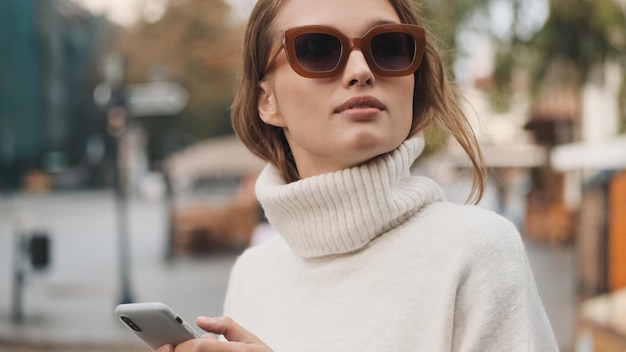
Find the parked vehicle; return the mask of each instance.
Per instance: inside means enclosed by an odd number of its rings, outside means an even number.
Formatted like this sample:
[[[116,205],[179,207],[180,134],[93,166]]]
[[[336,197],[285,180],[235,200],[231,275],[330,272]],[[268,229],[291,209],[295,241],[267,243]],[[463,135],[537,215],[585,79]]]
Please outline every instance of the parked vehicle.
[[[201,254],[206,252],[240,250],[249,246],[252,233],[261,220],[260,208],[254,194],[254,183],[264,163],[248,151],[235,136],[230,136],[213,139],[193,146],[171,156],[165,163],[165,170],[168,188],[170,232],[169,237],[169,257],[175,253]]]

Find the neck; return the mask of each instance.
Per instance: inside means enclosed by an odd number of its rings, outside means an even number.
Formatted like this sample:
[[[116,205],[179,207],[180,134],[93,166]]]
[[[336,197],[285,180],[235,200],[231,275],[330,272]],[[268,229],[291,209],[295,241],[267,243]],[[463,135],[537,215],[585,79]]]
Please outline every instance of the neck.
[[[401,223],[413,215],[424,205],[442,198],[443,192],[431,179],[410,175],[410,167],[423,150],[424,140],[419,136],[407,140],[394,151],[361,165],[343,170],[310,177],[288,184],[282,179],[274,167],[268,165],[259,176],[256,188],[257,196],[271,225],[281,234],[297,255],[308,258],[346,253],[362,248],[375,238]]]

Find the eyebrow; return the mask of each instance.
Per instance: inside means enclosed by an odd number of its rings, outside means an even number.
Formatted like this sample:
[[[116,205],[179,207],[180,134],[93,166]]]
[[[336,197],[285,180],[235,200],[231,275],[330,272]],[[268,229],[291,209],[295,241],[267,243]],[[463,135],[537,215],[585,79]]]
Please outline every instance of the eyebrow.
[[[396,22],[391,20],[381,19],[377,19],[379,20],[372,21],[371,24],[372,27],[380,25],[389,24],[393,24],[400,23],[402,22]]]
[[[362,33],[366,33],[368,31],[372,28],[380,25],[393,24],[402,24],[404,23],[400,22],[394,20],[382,19],[383,18],[379,19],[373,20],[368,23],[366,27],[367,29]],[[328,24],[309,24],[312,25],[319,25],[334,28],[338,30],[335,26]],[[278,32],[279,34],[284,33],[287,29],[291,28],[298,27],[300,26],[296,26],[292,27],[289,27],[281,29]],[[309,25],[304,25],[307,26]]]
[[[365,33],[374,27],[381,25],[392,24],[397,24],[402,22],[397,22],[392,20],[382,19],[377,19],[379,20],[374,20],[369,23],[367,29],[362,33]]]

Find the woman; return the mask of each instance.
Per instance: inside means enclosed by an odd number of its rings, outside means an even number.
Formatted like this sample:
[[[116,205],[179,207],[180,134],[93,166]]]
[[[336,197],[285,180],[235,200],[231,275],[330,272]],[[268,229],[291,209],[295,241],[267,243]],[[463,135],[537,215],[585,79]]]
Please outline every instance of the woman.
[[[208,332],[224,335],[221,341],[209,336],[179,344],[177,351],[558,351],[552,331],[537,293],[520,236],[512,224],[497,215],[471,205],[457,205],[443,201],[442,189],[432,180],[411,175],[409,169],[425,146],[421,131],[434,123],[450,132],[465,149],[474,166],[473,200],[479,201],[485,178],[476,140],[444,76],[442,64],[410,0],[258,0],[246,32],[243,79],[233,106],[233,122],[236,132],[249,149],[269,162],[257,181],[256,193],[270,223],[280,234],[266,244],[249,249],[239,259],[233,270],[225,304],[226,318],[198,318],[198,325]],[[173,351],[171,345],[160,350]]]

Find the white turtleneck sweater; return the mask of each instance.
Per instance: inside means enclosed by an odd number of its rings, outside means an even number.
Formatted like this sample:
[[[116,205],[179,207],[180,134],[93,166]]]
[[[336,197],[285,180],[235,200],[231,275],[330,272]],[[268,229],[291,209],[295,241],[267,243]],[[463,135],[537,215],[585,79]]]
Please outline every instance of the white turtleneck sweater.
[[[257,181],[256,193],[270,223],[280,235],[266,243],[247,250],[234,265],[225,305],[225,313],[256,335],[276,351],[360,351],[559,351],[538,294],[519,233],[510,222],[491,212],[474,206],[458,205],[443,201],[443,191],[433,180],[410,175],[410,168],[423,149],[423,138],[415,137],[406,141],[396,150],[363,165],[286,184],[273,166],[266,167]]]

